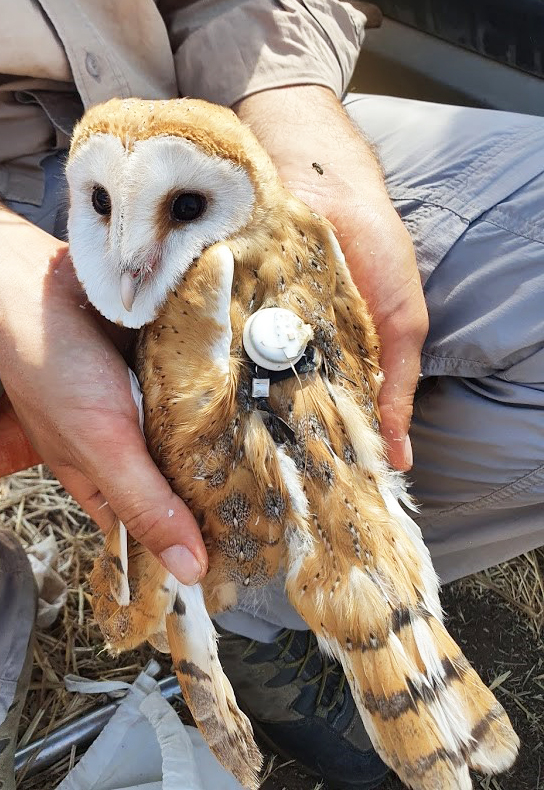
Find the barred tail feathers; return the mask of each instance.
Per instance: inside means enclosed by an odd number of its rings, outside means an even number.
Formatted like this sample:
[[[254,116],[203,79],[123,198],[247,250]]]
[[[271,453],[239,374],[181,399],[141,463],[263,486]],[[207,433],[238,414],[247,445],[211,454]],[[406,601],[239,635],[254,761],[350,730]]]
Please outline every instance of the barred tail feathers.
[[[471,768],[485,774],[499,773],[510,768],[516,759],[520,743],[518,738],[504,709],[490,690],[486,687],[446,630],[431,619],[428,624],[433,634],[439,652],[452,657],[445,660],[444,670],[451,682],[451,694],[458,699],[470,729],[471,745],[467,752],[467,760]]]
[[[310,574],[301,553],[312,550],[312,543],[299,538],[294,543],[293,575],[288,574],[287,585],[292,602],[317,635],[321,646],[338,659],[343,666],[359,711],[372,742],[383,760],[394,769],[407,786],[416,790],[468,790],[472,787],[468,766],[494,774],[512,765],[517,752],[518,740],[504,711],[468,663],[439,620],[420,603],[391,605],[380,600],[382,592],[373,575],[355,567],[341,575],[328,576],[322,561],[318,580],[312,566]]]
[[[390,764],[408,786],[420,790],[435,790],[438,786],[444,790],[472,787],[468,772],[469,766],[485,773],[496,773],[508,769],[516,758],[519,742],[503,709],[469,664],[455,643],[448,635],[441,623],[431,616],[413,613],[398,634],[390,632],[384,645],[363,646],[359,652],[338,650],[337,654],[353,686],[357,705],[369,732],[374,731],[377,749],[385,761]]]
[[[189,588],[175,582],[170,606],[166,616],[167,633],[174,666],[184,697],[196,723],[214,754],[224,767],[232,773],[242,785],[250,790],[257,790],[259,773],[262,765],[262,757],[255,743],[250,722],[239,709],[230,682],[223,672],[218,656],[215,629],[206,609],[200,584]]]
[[[356,646],[348,651],[335,643],[336,655],[342,664],[353,692],[355,701],[366,728],[377,751],[385,762],[392,767],[406,785],[414,790],[470,790],[472,786],[467,765],[455,730],[440,702],[426,673],[420,671],[405,651],[399,640],[393,635],[383,647]],[[453,710],[455,724],[463,717]]]

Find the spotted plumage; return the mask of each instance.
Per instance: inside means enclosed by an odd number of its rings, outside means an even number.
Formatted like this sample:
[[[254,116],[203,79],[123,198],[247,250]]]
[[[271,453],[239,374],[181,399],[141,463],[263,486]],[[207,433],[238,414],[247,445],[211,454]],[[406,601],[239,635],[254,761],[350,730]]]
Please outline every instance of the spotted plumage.
[[[200,586],[184,588],[120,527],[109,535],[91,576],[95,614],[111,647],[120,651],[146,640],[171,652],[181,686],[196,721],[219,759],[248,787],[255,788],[261,762],[247,719],[240,711],[219,662],[210,615],[236,605],[239,591],[264,585],[282,570],[289,599],[317,636],[321,648],[342,664],[364,723],[378,753],[413,790],[468,790],[469,766],[492,774],[511,766],[519,745],[505,712],[477,676],[443,626],[437,579],[399,476],[388,468],[379,434],[379,342],[365,303],[354,286],[332,227],[284,189],[271,162],[252,135],[230,111],[197,101],[113,101],[89,111],[74,133],[68,168],[71,201],[69,231],[74,267],[93,304],[110,320],[141,328],[136,367],[144,398],[145,433],[151,455],[176,492],[189,504],[201,527],[208,550],[210,571]],[[253,378],[263,375],[244,351],[243,329],[251,314],[269,307],[289,309],[307,325],[311,336],[304,366],[291,375],[270,379],[268,395],[255,395]]]

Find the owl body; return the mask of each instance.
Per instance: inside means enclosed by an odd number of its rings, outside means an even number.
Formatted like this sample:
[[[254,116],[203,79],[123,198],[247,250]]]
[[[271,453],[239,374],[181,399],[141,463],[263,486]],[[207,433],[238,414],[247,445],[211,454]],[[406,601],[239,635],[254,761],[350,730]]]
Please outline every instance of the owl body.
[[[410,505],[399,476],[388,468],[379,433],[379,342],[364,301],[355,288],[331,225],[287,192],[255,138],[228,110],[193,101],[151,102],[114,101],[90,111],[75,132],[68,171],[71,194],[69,233],[74,266],[93,304],[110,319],[141,328],[136,369],[144,397],[145,433],[151,455],[175,491],[188,503],[202,529],[209,556],[209,571],[201,585],[189,589],[176,582],[153,556],[127,536],[122,525],[110,534],[92,576],[95,614],[112,647],[123,650],[146,639],[160,649],[170,649],[185,697],[196,721],[219,759],[248,787],[255,787],[260,758],[247,719],[240,711],[218,660],[211,615],[235,606],[241,590],[263,586],[281,570],[290,601],[316,635],[322,648],[341,662],[368,733],[381,757],[415,790],[466,790],[471,787],[468,766],[492,773],[507,768],[514,760],[518,744],[505,712],[481,682],[443,626],[437,579],[419,529],[398,501]],[[303,359],[278,375],[255,364],[244,343],[244,328],[252,315],[268,308],[287,308],[308,327],[308,340]],[[104,248],[99,273],[93,264],[99,244]],[[254,384],[267,381],[264,391]]]

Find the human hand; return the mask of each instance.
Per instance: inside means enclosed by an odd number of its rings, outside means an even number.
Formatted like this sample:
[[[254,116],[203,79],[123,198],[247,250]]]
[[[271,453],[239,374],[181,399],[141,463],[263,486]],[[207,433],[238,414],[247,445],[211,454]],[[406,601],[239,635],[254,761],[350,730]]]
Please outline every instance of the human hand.
[[[21,425],[6,395],[2,392],[0,396],[0,478],[42,462],[40,457],[32,446]]]
[[[69,492],[106,533],[119,517],[133,537],[153,552],[181,582],[193,584],[207,571],[207,557],[199,528],[184,502],[174,494],[148,454],[138,423],[137,411],[132,399],[126,363],[103,327],[104,323],[87,303],[74,275],[67,246],[0,206],[0,378],[21,422],[37,451]]]
[[[334,94],[326,88],[310,85],[275,89],[252,95],[234,107],[240,118],[250,126],[272,158],[282,179],[290,191],[334,224],[354,281],[367,302],[381,340],[381,364],[385,377],[380,393],[381,429],[392,467],[407,471],[412,466],[412,453],[408,435],[414,393],[420,370],[420,353],[428,328],[427,312],[411,239],[387,194],[379,164],[370,147],[354,128]]]

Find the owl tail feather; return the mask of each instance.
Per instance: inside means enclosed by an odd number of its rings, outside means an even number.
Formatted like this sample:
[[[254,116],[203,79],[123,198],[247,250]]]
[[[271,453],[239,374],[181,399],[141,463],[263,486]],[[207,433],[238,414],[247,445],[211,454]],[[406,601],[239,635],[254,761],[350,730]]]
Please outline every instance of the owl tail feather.
[[[398,499],[410,504],[397,477],[387,470],[379,438],[348,389],[323,382],[327,386],[328,398],[316,388],[312,398],[316,422],[330,442],[333,465],[317,441],[306,440],[310,463],[304,479],[285,476],[286,488],[291,480],[294,525],[286,534],[286,588],[291,602],[317,637],[322,648],[341,662],[364,724],[378,754],[412,790],[471,790],[470,767],[493,774],[511,767],[520,746],[506,713],[477,675],[444,628],[438,594],[438,581],[418,526],[400,506]],[[346,463],[341,425],[357,459],[357,464]],[[318,472],[325,461],[331,465],[334,483],[322,481]],[[307,513],[296,507],[296,495],[307,498]],[[295,403],[294,419],[303,411]],[[307,384],[306,401],[313,393]]]
[[[221,764],[235,776],[242,785],[250,790],[258,790],[258,777],[262,764],[262,757],[255,743],[250,722],[239,709],[230,682],[223,672],[218,656],[215,630],[206,609],[200,585],[189,587],[177,583],[173,592],[172,601],[166,615],[166,629],[175,671],[185,700],[202,735]]]
[[[350,633],[350,640],[324,632],[318,639],[323,647],[334,654],[342,664],[363,722],[377,751],[384,761],[394,769],[404,783],[414,790],[470,790],[472,784],[469,774],[469,767],[485,773],[497,773],[509,768],[515,760],[519,743],[505,711],[469,664],[440,621],[425,611],[404,610],[393,615],[391,630],[381,638],[375,635]]]

